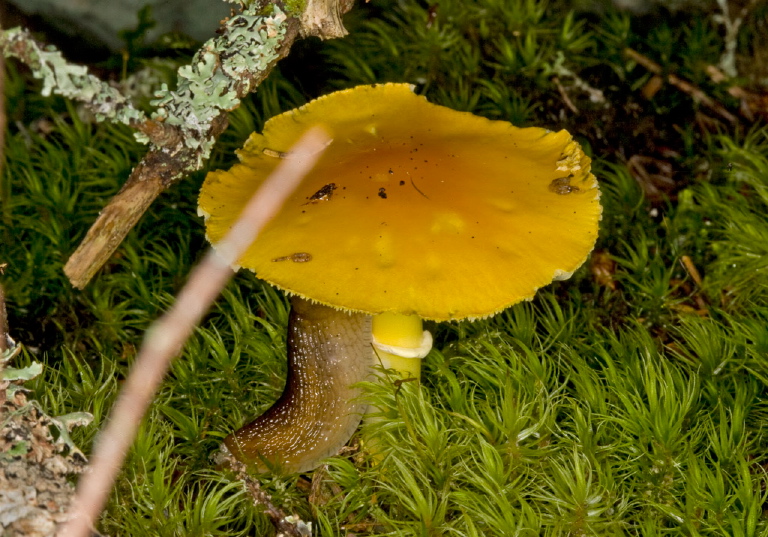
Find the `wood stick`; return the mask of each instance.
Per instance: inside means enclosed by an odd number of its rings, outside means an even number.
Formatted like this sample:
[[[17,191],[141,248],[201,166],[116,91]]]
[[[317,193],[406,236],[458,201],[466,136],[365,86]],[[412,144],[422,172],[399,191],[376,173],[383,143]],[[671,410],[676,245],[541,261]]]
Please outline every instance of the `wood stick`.
[[[2,286],[0,283],[0,355],[8,349],[8,331],[7,312],[5,302],[5,294]],[[4,161],[6,120],[7,121],[5,109],[5,98],[0,103],[0,178],[3,172],[2,165]],[[0,59],[0,96],[5,96],[5,64],[3,59]],[[0,186],[0,203],[5,203],[4,194]],[[0,259],[0,274],[2,274],[5,266]],[[2,30],[2,19],[0,16],[0,30]]]
[[[104,265],[126,236],[158,196],[174,182],[188,161],[193,155],[189,153],[171,158],[160,150],[156,149],[150,151],[133,171],[124,186],[108,203],[102,210],[83,240],[64,266],[64,271],[75,288],[83,289],[99,269]],[[222,121],[218,122],[219,127],[214,134],[218,136],[223,129],[226,119],[223,115]]]
[[[60,532],[58,537],[86,537],[104,506],[141,421],[174,356],[178,354],[190,334],[233,274],[231,268],[267,223],[279,210],[285,200],[314,165],[328,144],[330,138],[319,128],[315,128],[304,135],[292,149],[298,158],[285,159],[256,192],[227,236],[217,244],[217,251],[210,249],[201,263],[193,269],[186,284],[179,294],[173,306],[148,329],[136,360],[107,421],[95,444],[90,465],[79,481],[76,494],[71,507],[69,519]]]
[[[185,147],[179,151],[167,146],[180,145],[178,140],[189,137],[167,134],[173,130],[166,128],[163,137],[169,141],[166,145],[153,147],[134,170],[121,190],[109,201],[87,233],[84,239],[65,264],[64,271],[74,287],[83,289],[99,269],[104,265],[151,204],[162,192],[185,175],[200,168],[205,160],[204,148],[206,144],[202,143],[192,148]],[[237,96],[238,100],[254,89],[269,73],[277,62],[287,55],[298,34],[298,20],[288,20],[288,31],[278,49],[276,58],[270,62],[267,68],[259,72],[246,72],[238,87]],[[210,126],[207,132],[196,133],[196,138],[203,140],[215,140],[227,126],[227,110],[221,110],[219,115],[210,121]]]
[[[2,285],[0,285],[0,356],[9,349],[7,314],[5,300],[5,293]],[[0,361],[0,369],[2,369],[2,364]]]
[[[722,105],[710,97],[702,90],[688,81],[671,73],[667,75],[667,81],[697,101],[702,103],[730,123],[735,123],[739,120],[732,114]],[[630,48],[624,48],[624,54],[653,73],[660,76],[664,74],[663,68],[649,58]]]
[[[5,152],[5,138],[7,123],[7,116],[5,106],[5,88],[6,68],[4,58],[0,58],[0,96],[3,96],[3,100],[0,103],[0,208],[0,217],[4,226],[10,225],[10,218],[5,209],[5,204],[10,193],[6,191],[5,187],[2,183],[3,167]],[[4,22],[2,18],[4,13],[0,6],[0,32],[2,31]]]
[[[98,119],[125,123],[134,128],[143,140],[150,142],[150,149],[117,195],[109,202],[63,268],[74,287],[82,289],[109,258],[158,195],[176,181],[201,167],[214,143],[226,126],[228,112],[239,106],[240,100],[255,89],[279,60],[286,56],[299,33],[304,36],[314,35],[324,39],[343,36],[346,32],[340,16],[351,9],[354,0],[307,0],[302,11],[285,13],[285,3],[279,0],[270,6],[271,15],[260,15],[266,8],[257,3],[223,21],[218,37],[205,43],[189,65],[179,70],[178,88],[173,91],[167,90],[154,103],[159,108],[149,119],[114,88],[88,73],[84,67],[67,63],[60,53],[34,41],[28,31],[17,29],[0,32],[0,48],[5,55],[17,57],[31,68],[34,76],[44,80],[43,94],[54,92],[82,102],[94,111]]]

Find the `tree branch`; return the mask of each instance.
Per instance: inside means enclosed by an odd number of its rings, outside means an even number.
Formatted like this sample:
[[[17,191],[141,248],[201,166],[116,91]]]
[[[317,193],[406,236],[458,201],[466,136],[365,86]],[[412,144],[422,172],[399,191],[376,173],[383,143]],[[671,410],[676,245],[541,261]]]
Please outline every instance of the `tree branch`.
[[[209,156],[215,141],[227,126],[227,113],[239,106],[240,100],[257,87],[280,59],[286,56],[299,33],[327,38],[345,34],[339,15],[350,9],[352,0],[309,0],[304,12],[288,17],[278,5],[272,5],[269,13],[264,15],[264,7],[255,2],[240,13],[224,21],[219,36],[206,42],[196,54],[190,64],[179,69],[177,88],[174,92],[163,86],[152,103],[157,108],[150,118],[136,108],[116,89],[88,73],[85,67],[68,64],[58,52],[35,42],[26,30],[15,29],[0,33],[0,49],[5,55],[17,57],[31,68],[34,76],[43,80],[43,95],[54,92],[82,102],[101,120],[109,120],[126,124],[137,130],[136,139],[149,144],[149,151],[131,174],[124,186],[105,207],[65,266],[64,271],[76,288],[83,288],[108,259],[158,195],[186,174],[198,170]],[[329,17],[331,22],[323,25],[321,14]]]
[[[702,90],[690,82],[670,72],[667,76],[667,81],[674,86],[688,95],[696,101],[701,103],[709,108],[730,123],[735,123],[739,120],[732,114],[721,104],[710,97]],[[644,67],[656,75],[661,76],[664,74],[664,70],[660,65],[638,52],[630,48],[625,48],[624,52],[626,56]]]

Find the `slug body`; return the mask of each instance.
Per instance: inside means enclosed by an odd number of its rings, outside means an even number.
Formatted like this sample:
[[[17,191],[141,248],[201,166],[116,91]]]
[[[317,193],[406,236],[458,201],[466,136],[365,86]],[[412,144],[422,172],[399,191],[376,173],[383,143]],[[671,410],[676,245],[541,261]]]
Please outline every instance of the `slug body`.
[[[262,470],[278,471],[284,473],[309,471],[317,467],[322,459],[336,454],[352,436],[367,408],[358,401],[360,393],[353,385],[364,380],[371,374],[374,361],[371,345],[371,319],[368,315],[344,312],[293,296],[288,332],[288,373],[284,391],[276,403],[263,414],[225,439],[225,445],[235,457]]]

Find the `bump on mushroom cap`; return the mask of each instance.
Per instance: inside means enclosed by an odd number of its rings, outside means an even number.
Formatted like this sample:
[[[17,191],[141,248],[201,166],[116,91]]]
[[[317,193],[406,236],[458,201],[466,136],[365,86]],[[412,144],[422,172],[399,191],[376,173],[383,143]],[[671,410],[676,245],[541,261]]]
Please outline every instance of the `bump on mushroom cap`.
[[[358,87],[333,93],[268,120],[262,134],[253,134],[239,153],[240,162],[227,171],[209,172],[200,195],[200,213],[206,216],[206,235],[214,246],[230,229],[247,200],[282,158],[295,158],[288,151],[308,127],[321,123],[334,138],[317,165],[238,263],[255,271],[258,276],[292,294],[335,307],[374,314],[389,311],[438,320],[486,317],[522,300],[532,298],[538,288],[571,275],[586,259],[595,244],[601,212],[598,183],[590,171],[591,162],[567,131],[551,132],[541,128],[522,128],[429,103],[405,83]]]

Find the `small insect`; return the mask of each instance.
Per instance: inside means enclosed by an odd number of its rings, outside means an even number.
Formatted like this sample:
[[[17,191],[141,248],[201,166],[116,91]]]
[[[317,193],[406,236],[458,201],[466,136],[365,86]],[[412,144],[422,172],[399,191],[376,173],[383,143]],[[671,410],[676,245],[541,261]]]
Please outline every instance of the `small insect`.
[[[575,192],[579,191],[579,187],[570,185],[570,181],[574,175],[569,175],[569,176],[557,178],[552,181],[549,186],[549,190],[559,195],[564,195]]]
[[[308,262],[312,260],[312,255],[306,252],[298,252],[287,256],[283,256],[272,259],[272,262],[278,262],[291,261],[297,263],[303,263]]]
[[[313,194],[307,198],[309,201],[303,205],[317,203],[321,201],[329,201],[333,195],[333,192],[337,189],[337,185],[334,183],[328,183],[321,188]]]
[[[387,199],[387,196],[386,189],[382,187],[383,188],[379,188],[378,192],[378,196],[383,199]]]
[[[290,152],[284,152],[271,149],[265,147],[262,151],[265,155],[270,157],[284,159],[290,157]]]

